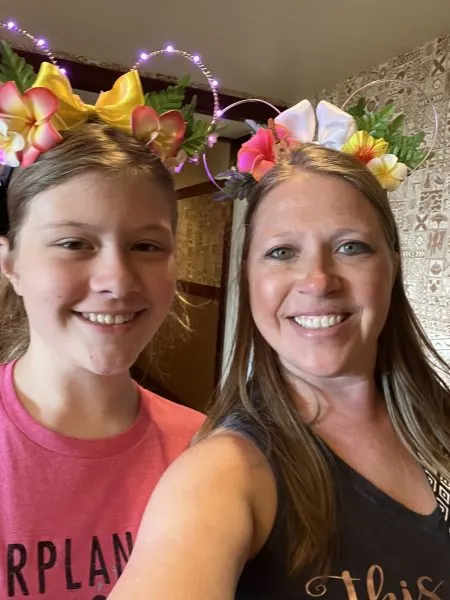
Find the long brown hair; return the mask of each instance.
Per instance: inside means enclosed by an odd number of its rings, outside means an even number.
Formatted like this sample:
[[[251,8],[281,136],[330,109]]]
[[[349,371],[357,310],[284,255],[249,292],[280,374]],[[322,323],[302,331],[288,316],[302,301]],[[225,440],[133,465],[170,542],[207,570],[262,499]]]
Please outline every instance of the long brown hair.
[[[152,183],[158,185],[165,191],[172,210],[172,224],[175,231],[177,222],[177,203],[173,180],[170,174],[158,158],[149,151],[143,143],[124,133],[100,122],[89,122],[64,133],[64,141],[53,149],[43,154],[35,163],[28,167],[15,169],[7,191],[7,205],[9,221],[9,230],[6,237],[13,248],[25,216],[29,204],[37,194],[68,181],[87,172],[98,172],[110,177],[117,177],[121,175],[146,177]],[[0,363],[20,358],[25,352],[29,342],[28,325],[22,299],[17,295],[8,280],[0,273]]]
[[[238,311],[234,343],[228,372],[209,413],[209,417],[199,437],[204,437],[219,426],[230,416],[250,422],[277,468],[286,494],[288,520],[289,566],[292,571],[311,566],[320,574],[329,566],[335,547],[335,499],[331,470],[319,440],[310,427],[302,421],[292,400],[292,395],[276,354],[263,338],[256,327],[251,314],[246,266],[255,212],[266,195],[278,185],[301,171],[343,178],[359,189],[378,212],[386,239],[393,254],[399,253],[398,233],[387,195],[370,171],[354,157],[315,145],[304,145],[286,160],[273,168],[255,187],[250,195],[244,223],[245,231],[240,265]],[[433,348],[420,325],[406,297],[400,266],[394,283],[390,308],[386,323],[380,336],[375,376],[378,386],[382,389],[393,426],[405,446],[429,468],[435,469],[450,479],[449,451],[450,445],[450,390],[444,379],[450,375],[450,369]]]

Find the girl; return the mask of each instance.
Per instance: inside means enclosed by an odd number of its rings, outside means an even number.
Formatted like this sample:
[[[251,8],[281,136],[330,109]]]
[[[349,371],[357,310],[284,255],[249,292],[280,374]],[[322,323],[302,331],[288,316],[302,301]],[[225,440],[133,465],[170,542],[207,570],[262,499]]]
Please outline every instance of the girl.
[[[10,82],[0,86],[3,162],[22,162],[12,173],[4,169],[1,199],[3,219],[0,243],[0,306],[1,355],[0,378],[0,598],[105,600],[130,555],[143,510],[155,485],[166,468],[187,446],[204,419],[201,414],[161,398],[137,386],[128,372],[142,350],[150,343],[171,309],[175,292],[175,245],[177,206],[172,177],[159,158],[145,144],[122,129],[92,118],[56,132],[58,111],[46,122],[21,121],[10,98],[23,98]],[[42,115],[50,97],[41,85],[24,98]],[[35,131],[41,126],[47,126],[42,135]]]

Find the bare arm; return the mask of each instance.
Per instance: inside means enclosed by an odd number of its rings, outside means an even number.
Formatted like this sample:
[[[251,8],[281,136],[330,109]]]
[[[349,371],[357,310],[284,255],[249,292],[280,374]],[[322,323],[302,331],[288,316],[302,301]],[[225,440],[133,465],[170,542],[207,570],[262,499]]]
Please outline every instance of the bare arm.
[[[232,433],[211,437],[190,449],[168,469],[153,494],[146,510],[131,558],[117,585],[108,600],[216,600],[233,600],[238,579],[247,559],[260,548],[271,529],[276,509],[276,490],[271,471],[261,453],[249,442]]]

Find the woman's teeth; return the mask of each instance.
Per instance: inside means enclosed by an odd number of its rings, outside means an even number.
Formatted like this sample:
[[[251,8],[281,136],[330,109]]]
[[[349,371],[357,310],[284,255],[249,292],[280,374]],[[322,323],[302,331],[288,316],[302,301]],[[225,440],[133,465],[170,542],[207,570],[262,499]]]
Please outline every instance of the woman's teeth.
[[[123,324],[130,321],[134,319],[137,313],[129,313],[117,315],[114,315],[106,313],[81,313],[83,318],[92,322],[105,325],[116,325]]]
[[[346,318],[346,314],[330,314],[332,315],[310,316],[303,316],[293,317],[294,321],[299,325],[304,328],[309,329],[320,329],[329,328],[339,324]]]

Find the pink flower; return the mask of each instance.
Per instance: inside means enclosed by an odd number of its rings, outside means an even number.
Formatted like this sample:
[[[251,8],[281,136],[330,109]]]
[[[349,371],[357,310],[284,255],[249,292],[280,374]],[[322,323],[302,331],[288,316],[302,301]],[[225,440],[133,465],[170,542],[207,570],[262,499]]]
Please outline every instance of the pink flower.
[[[238,153],[237,160],[237,167],[239,171],[251,173],[258,182],[268,170],[269,171],[275,164],[274,140],[272,133],[269,129],[260,128],[252,138],[243,144]]]
[[[158,155],[164,163],[166,159],[175,157],[183,141],[186,130],[186,124],[183,116],[181,112],[177,110],[168,111],[159,116],[153,108],[146,106],[139,106],[134,109],[131,116],[132,128],[132,134],[138,139],[144,140],[154,153]]]
[[[10,81],[0,85],[0,118],[8,124],[8,131],[20,134],[24,139],[26,144],[22,154],[21,166],[27,166],[33,163],[41,153],[50,149],[61,142],[62,138],[52,124],[51,119],[58,107],[58,101],[55,95],[48,89],[39,87],[27,89],[22,95],[14,82]]]
[[[278,158],[278,150],[277,146],[288,148],[298,144],[290,135],[290,132],[284,127],[280,125],[274,125],[277,138],[281,144],[275,144],[274,135],[271,129],[260,128],[256,133],[249,141],[244,143],[238,153],[237,162],[238,171],[251,173],[257,182],[270,170],[275,166]]]

